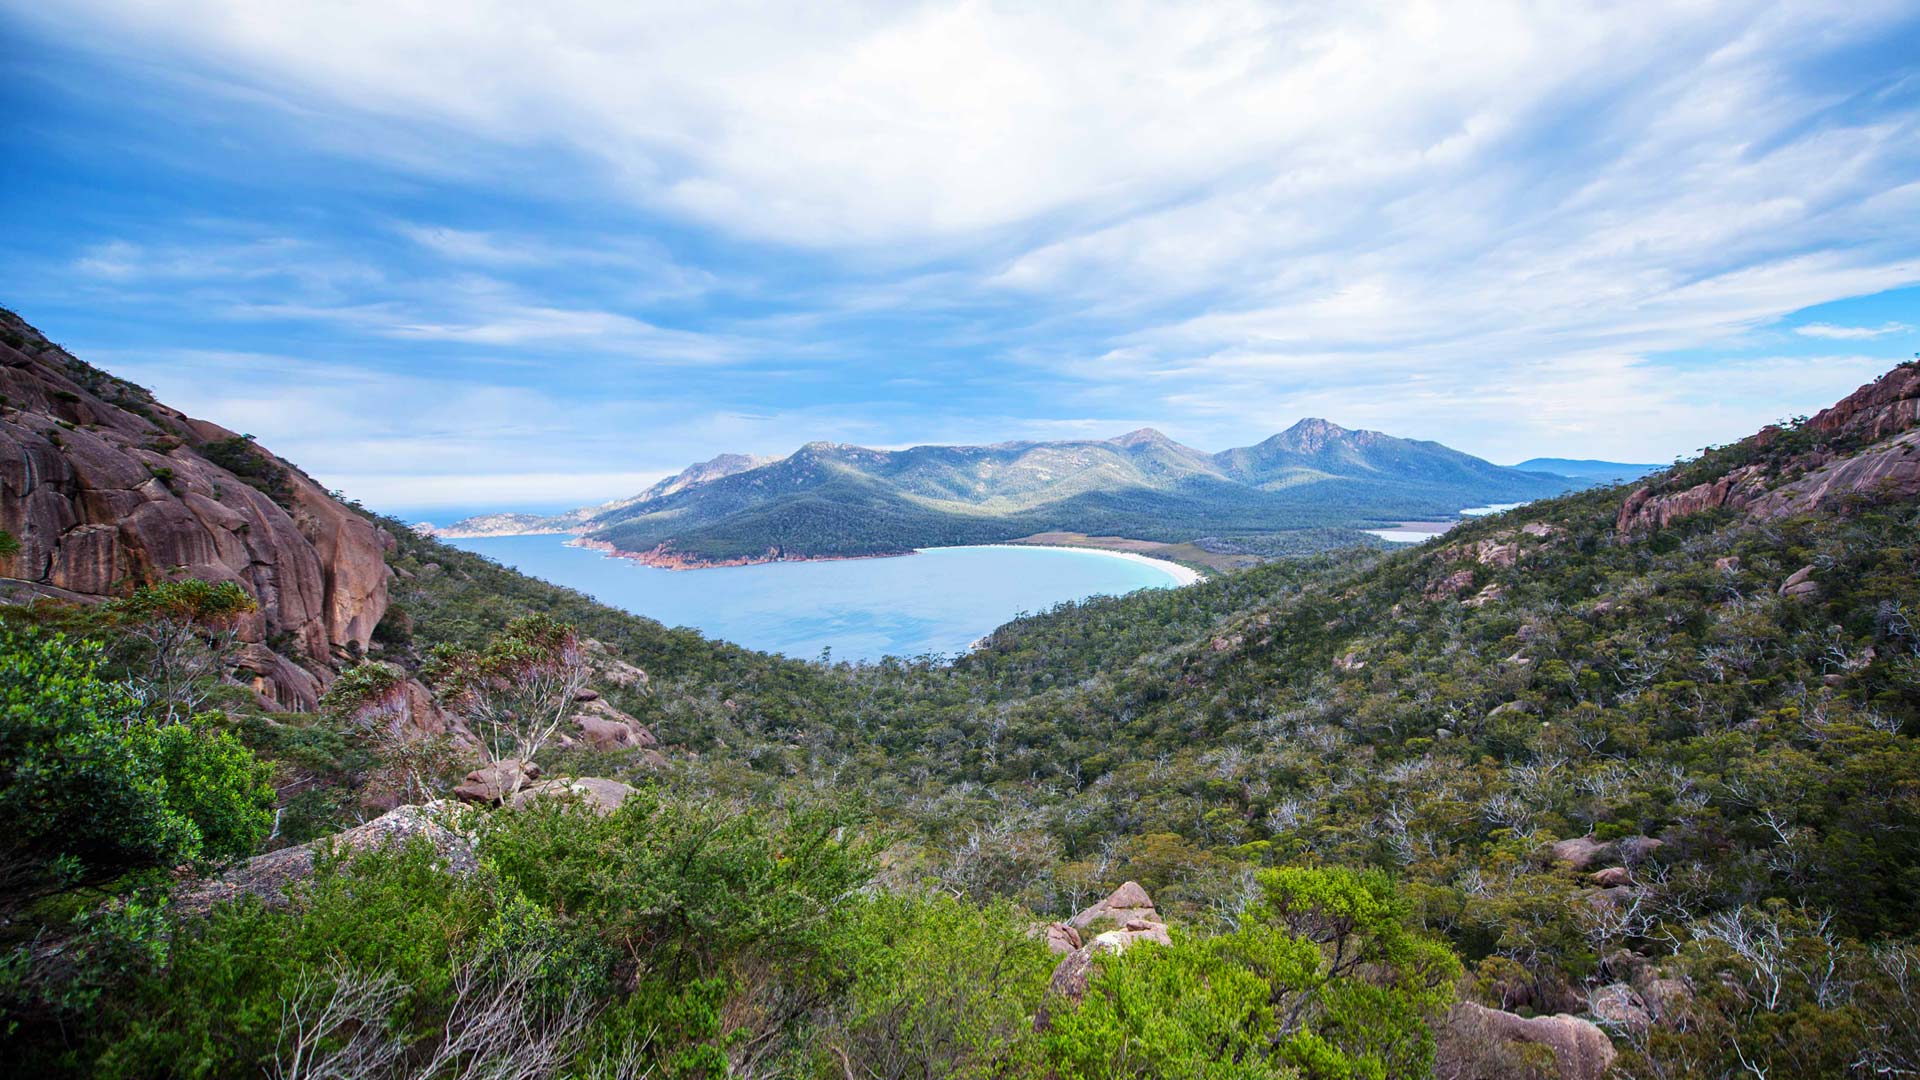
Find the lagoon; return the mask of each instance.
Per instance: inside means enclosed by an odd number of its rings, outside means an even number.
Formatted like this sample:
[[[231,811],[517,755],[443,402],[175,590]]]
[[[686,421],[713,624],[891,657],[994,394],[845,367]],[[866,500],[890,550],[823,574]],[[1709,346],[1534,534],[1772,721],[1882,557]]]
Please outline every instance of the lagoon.
[[[903,557],[771,564],[681,571],[660,569],[566,545],[561,534],[452,539],[445,542],[555,584],[572,588],[611,606],[758,650],[811,660],[828,649],[833,660],[875,661],[884,656],[961,655],[978,639],[1023,612],[1039,612],[1061,602],[1182,583],[1191,573],[1173,564],[1088,550],[1007,546],[936,547]]]

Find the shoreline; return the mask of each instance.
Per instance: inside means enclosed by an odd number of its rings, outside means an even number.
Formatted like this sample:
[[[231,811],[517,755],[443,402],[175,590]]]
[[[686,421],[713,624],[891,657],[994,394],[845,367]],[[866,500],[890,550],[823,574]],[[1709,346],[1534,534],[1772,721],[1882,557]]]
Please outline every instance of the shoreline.
[[[1172,588],[1184,587],[1207,580],[1207,575],[1177,562],[1138,553],[1098,547],[1055,544],[1032,544],[1008,542],[1003,543],[972,545],[949,545],[942,548],[929,548],[917,550],[949,550],[961,548],[1007,548],[1069,551],[1094,554],[1124,559],[1150,565],[1173,576]]]
[[[604,557],[623,559],[653,568],[674,571],[729,568],[787,563],[847,561],[906,557],[924,551],[976,548],[1002,548],[1055,550],[1095,554],[1149,565],[1173,578],[1168,587],[1183,587],[1208,580],[1208,575],[1180,563],[1139,553],[1089,546],[1008,542],[988,544],[930,546],[900,552],[859,555],[793,556],[745,556],[727,560],[699,561],[658,549],[637,553],[619,549],[608,543],[565,531],[507,535],[566,537],[562,545],[597,552]],[[492,539],[500,537],[472,537],[476,539]]]
[[[575,538],[564,542],[565,546],[600,552],[604,557],[626,559],[648,567],[673,571],[683,571],[792,563],[846,561],[900,557],[915,554],[918,549],[899,552],[853,555],[790,556],[784,555],[743,556],[719,560],[697,559],[671,552],[665,544],[645,552],[631,552],[616,547],[610,543],[571,533]],[[520,534],[525,535],[570,535],[563,533],[551,534]]]

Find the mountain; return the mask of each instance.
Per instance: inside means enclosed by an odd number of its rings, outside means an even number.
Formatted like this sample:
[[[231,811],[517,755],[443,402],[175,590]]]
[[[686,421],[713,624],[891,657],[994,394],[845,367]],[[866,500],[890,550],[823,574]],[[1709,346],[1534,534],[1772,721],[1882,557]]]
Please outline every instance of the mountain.
[[[239,622],[240,665],[251,673],[252,687],[286,708],[312,708],[344,659],[364,651],[388,606],[388,534],[334,499],[300,470],[244,436],[166,407],[145,390],[75,358],[11,312],[0,309],[0,550],[0,593],[12,601],[35,597],[91,602],[124,595],[138,585],[185,578],[237,584],[258,603],[258,611]]]
[[[577,532],[597,518],[674,494],[688,487],[760,467],[778,459],[746,454],[723,453],[705,462],[697,463],[656,483],[636,495],[593,506],[579,508],[559,515],[542,515],[512,512],[476,515],[442,528],[422,525],[419,530],[455,538]]]
[[[1661,470],[1665,465],[1624,463],[1590,459],[1534,458],[1515,464],[1514,468],[1527,471],[1543,472],[1578,480],[1591,484],[1611,484],[1628,482]]]
[[[1409,440],[1309,419],[1253,447],[1208,454],[1145,428],[1112,439],[915,447],[894,452],[816,441],[775,462],[728,456],[631,499],[529,523],[513,515],[467,520],[447,529],[449,535],[562,529],[583,534],[583,543],[673,568],[774,560],[900,554],[919,547],[1008,541],[1048,531],[1108,535],[1163,542],[1377,523],[1423,516],[1451,517],[1463,506],[1528,500],[1567,490],[1567,478],[1497,466],[1432,442]],[[1334,533],[1352,543],[1358,533]]]
[[[1777,1080],[1908,1075],[1920,1049],[1920,566],[1920,364],[1904,365],[1802,423],[1768,430],[1626,485],[1589,488],[1465,522],[1433,544],[1279,561],[1189,586],[1086,600],[1008,622],[960,660],[826,665],[757,654],[601,605],[306,490],[298,468],[76,360],[10,317],[0,317],[0,552],[0,855],[1,1008],[12,1070],[31,1076],[269,1075],[747,1075],[1421,1077],[1763,1076]],[[182,640],[101,602],[186,573],[248,589],[262,623]],[[333,680],[323,708],[260,696],[246,667],[191,666],[170,686],[152,677],[160,646],[214,659],[260,647]],[[556,701],[580,734],[468,772],[481,748],[446,738],[466,725],[520,722]],[[967,469],[819,445],[804,455],[846,484],[845,457],[935,488],[1019,450],[983,447]],[[1101,468],[1210,472],[1192,453],[1145,434],[1077,450]],[[1216,470],[1354,469],[1328,431]],[[472,780],[508,765],[540,782],[498,799]],[[770,464],[662,496],[663,503],[774,470]]]

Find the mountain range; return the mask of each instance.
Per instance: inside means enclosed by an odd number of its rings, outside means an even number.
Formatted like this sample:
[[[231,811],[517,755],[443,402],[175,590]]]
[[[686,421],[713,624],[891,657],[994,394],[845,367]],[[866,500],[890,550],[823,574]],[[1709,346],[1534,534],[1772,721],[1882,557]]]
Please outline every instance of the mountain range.
[[[1499,466],[1439,444],[1344,428],[1323,419],[1306,419],[1256,445],[1211,454],[1182,444],[1149,427],[1110,439],[877,449],[815,441],[776,461],[731,453],[694,466],[632,497],[555,516],[500,514],[465,519],[442,531],[451,537],[564,531],[582,535],[583,544],[675,568],[780,560],[900,554],[926,546],[1003,542],[1049,532],[1107,535],[1170,543],[1227,535],[1265,535],[1305,529],[1351,529],[1412,518],[1451,518],[1465,506],[1528,501],[1592,483],[1560,474]],[[1358,534],[1335,531],[1328,539],[1359,539]]]
[[[1905,1075],[1920,1051],[1920,689],[1920,362],[1903,364],[1829,408],[1624,485],[1595,487],[1468,521],[1433,544],[1276,561],[1189,586],[1090,599],[1013,619],[963,657],[829,665],[760,654],[600,604],[334,499],[289,461],[75,357],[0,309],[0,813],[8,888],[0,890],[0,997],[12,1069],[33,1077],[290,1075],[311,1060],[331,1075],[445,1075],[448,1059],[502,1076],[759,1075],[1198,1076],[1231,1044],[1251,1077],[1828,1077]],[[1241,487],[1283,468],[1350,469],[1348,435],[1325,426],[1241,455],[1184,455],[1151,436],[1077,445],[1103,468],[1208,463]],[[611,512],[649,518],[709,490],[809,469],[844,476],[850,448],[822,447],[779,463],[723,462]],[[864,452],[895,491],[936,484],[928,454]],[[1144,1069],[1105,1067],[1158,1044]]]

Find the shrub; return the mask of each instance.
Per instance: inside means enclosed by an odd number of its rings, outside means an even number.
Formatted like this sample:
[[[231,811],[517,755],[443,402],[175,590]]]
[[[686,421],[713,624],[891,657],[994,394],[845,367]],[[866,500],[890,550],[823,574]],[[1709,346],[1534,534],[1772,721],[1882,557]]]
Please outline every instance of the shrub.
[[[18,881],[7,883],[18,895],[85,882],[98,883],[130,869],[248,852],[267,830],[272,795],[265,767],[228,735],[165,727],[146,719],[123,689],[98,677],[99,647],[64,636],[0,629],[0,825]]]

